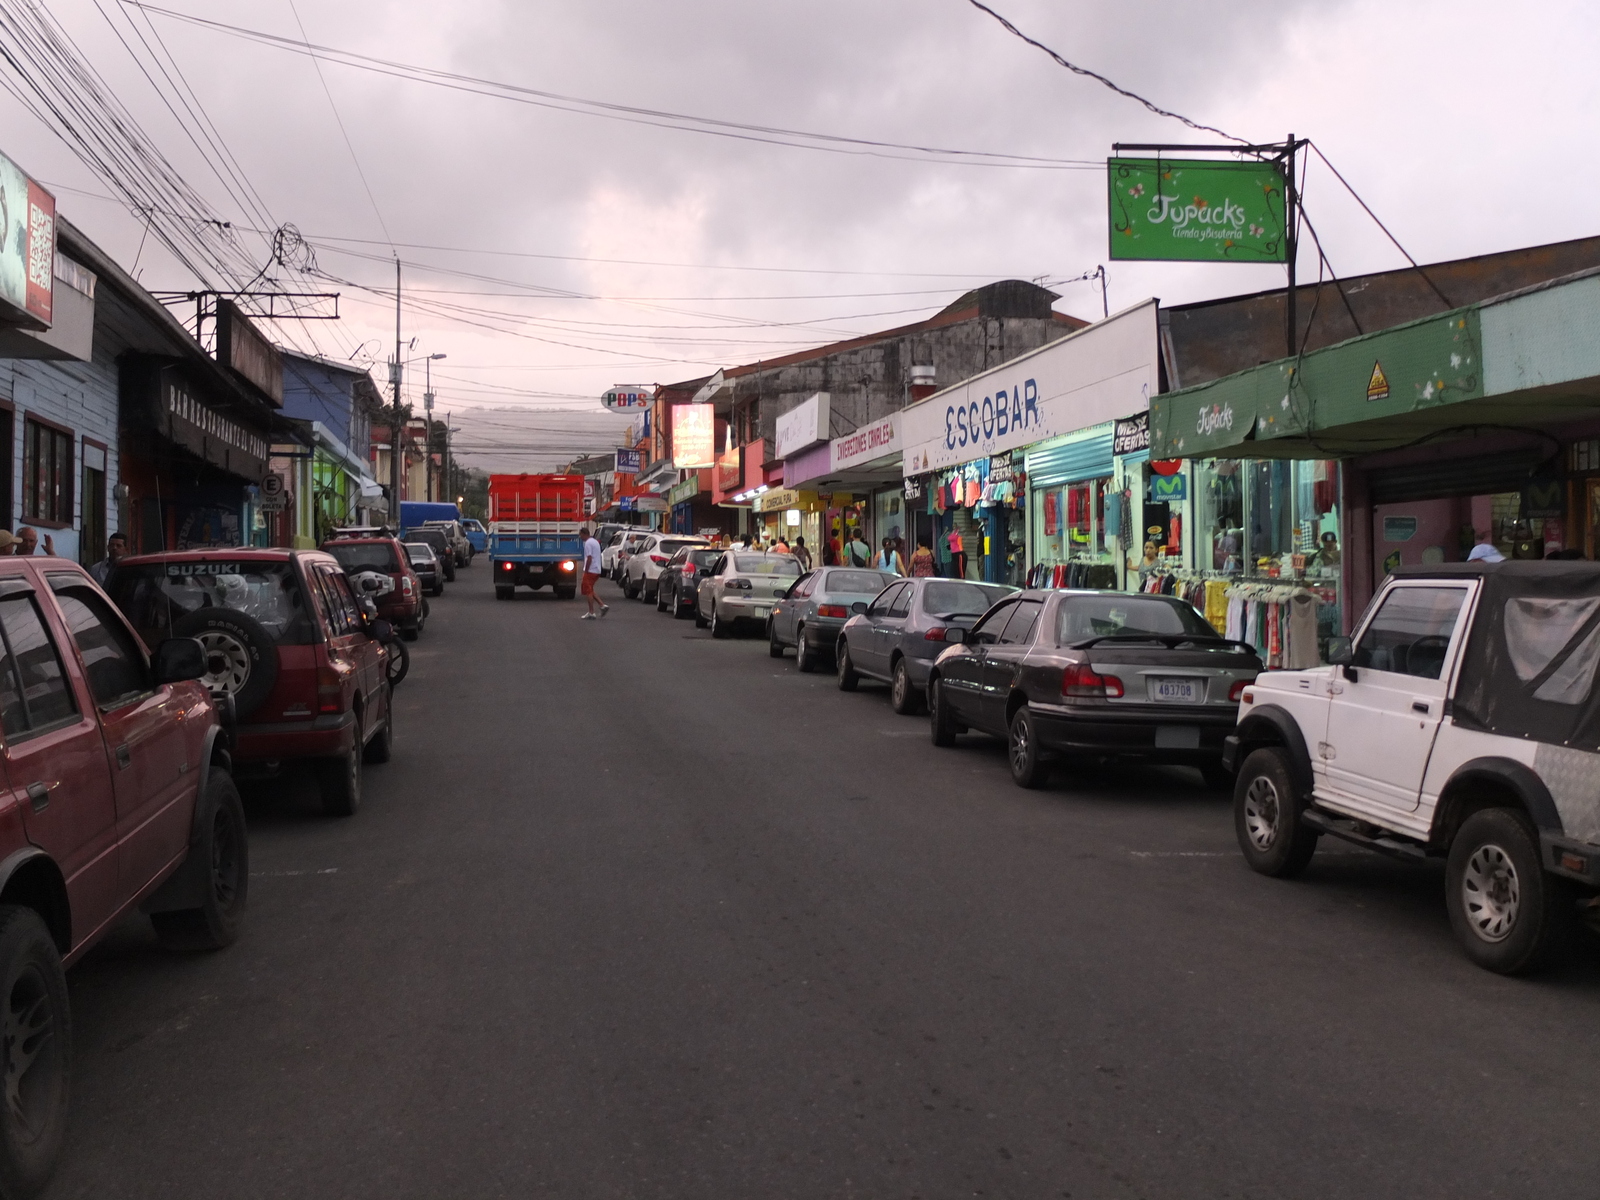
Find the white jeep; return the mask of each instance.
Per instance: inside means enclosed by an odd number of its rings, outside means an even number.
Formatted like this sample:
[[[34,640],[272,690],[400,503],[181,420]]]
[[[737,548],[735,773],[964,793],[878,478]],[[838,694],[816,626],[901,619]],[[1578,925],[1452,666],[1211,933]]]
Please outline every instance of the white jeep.
[[[1252,869],[1287,878],[1304,869],[1325,833],[1404,859],[1446,858],[1446,905],[1454,932],[1470,958],[1490,970],[1510,974],[1538,967],[1561,947],[1580,907],[1600,889],[1600,563],[1527,561],[1404,569],[1383,584],[1353,639],[1334,638],[1327,649],[1331,667],[1263,673],[1242,695],[1238,732],[1228,740],[1223,763],[1236,773],[1234,808],[1237,839]]]

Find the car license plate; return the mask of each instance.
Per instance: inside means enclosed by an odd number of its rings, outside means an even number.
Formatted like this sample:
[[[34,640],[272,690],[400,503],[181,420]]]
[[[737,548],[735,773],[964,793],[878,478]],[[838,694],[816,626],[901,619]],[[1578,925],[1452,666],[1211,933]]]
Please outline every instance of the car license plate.
[[[1157,727],[1155,731],[1154,744],[1157,749],[1198,749],[1200,745],[1200,729],[1194,726],[1177,726],[1163,725]]]
[[[1149,694],[1152,701],[1171,703],[1198,703],[1203,700],[1204,690],[1203,681],[1192,678],[1152,678],[1149,683]]]

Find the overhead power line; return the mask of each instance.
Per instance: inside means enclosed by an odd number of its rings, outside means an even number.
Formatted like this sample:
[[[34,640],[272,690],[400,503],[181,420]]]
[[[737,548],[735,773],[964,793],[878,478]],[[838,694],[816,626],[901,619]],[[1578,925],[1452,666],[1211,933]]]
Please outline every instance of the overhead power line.
[[[575,96],[381,58],[329,46],[309,43],[171,10],[133,0],[120,0],[122,4],[175,20],[276,48],[379,74],[528,105],[674,130],[828,152],[960,165],[1061,170],[1104,170],[1103,162],[921,145],[733,121]]]

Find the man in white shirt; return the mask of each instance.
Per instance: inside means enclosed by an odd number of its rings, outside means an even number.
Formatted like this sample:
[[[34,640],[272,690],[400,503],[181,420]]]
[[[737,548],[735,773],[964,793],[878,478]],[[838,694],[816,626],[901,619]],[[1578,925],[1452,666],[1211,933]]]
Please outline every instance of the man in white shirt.
[[[594,588],[602,570],[602,553],[600,545],[587,527],[582,527],[579,534],[583,549],[582,576],[580,588],[588,609],[580,619],[595,619],[608,613],[609,607],[598,600]]]

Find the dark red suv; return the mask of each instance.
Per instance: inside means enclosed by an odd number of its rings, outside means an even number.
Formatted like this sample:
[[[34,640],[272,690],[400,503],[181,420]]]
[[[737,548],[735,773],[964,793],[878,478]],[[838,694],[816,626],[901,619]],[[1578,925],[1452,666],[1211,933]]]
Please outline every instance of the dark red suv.
[[[421,632],[428,612],[420,578],[413,569],[400,541],[386,532],[375,528],[363,527],[338,531],[320,547],[338,559],[349,575],[371,570],[388,576],[394,585],[391,591],[373,597],[380,617],[389,622],[408,640],[414,640]]]
[[[217,707],[199,679],[206,665],[198,642],[182,637],[157,643],[153,656],[83,568],[62,559],[2,557],[0,561],[0,730],[5,744],[0,772],[0,1024],[3,1028],[5,1104],[0,1104],[0,1195],[32,1195],[43,1186],[61,1149],[67,1119],[71,1034],[64,970],[137,905],[143,905],[164,943],[184,949],[217,948],[234,940],[245,904],[248,876],[246,829]]]
[[[198,637],[206,653],[205,685],[231,696],[237,711],[235,761],[242,773],[269,774],[291,760],[310,759],[318,777],[324,809],[330,815],[351,816],[362,802],[362,762],[382,763],[390,757],[393,733],[386,622],[366,618],[339,561],[325,552],[280,549],[213,549],[124,558],[110,577],[107,590],[148,644],[169,636]]]

